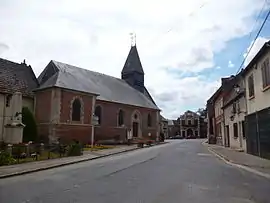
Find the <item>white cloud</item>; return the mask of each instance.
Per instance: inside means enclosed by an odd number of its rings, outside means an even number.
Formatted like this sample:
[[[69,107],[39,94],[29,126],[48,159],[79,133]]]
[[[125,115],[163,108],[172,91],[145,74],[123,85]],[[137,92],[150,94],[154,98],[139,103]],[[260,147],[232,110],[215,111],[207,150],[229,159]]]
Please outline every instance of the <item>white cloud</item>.
[[[228,66],[229,68],[233,68],[235,65],[231,62],[233,61],[229,61],[228,64]]]
[[[217,66],[216,69],[221,69],[221,67],[219,66]]]
[[[200,76],[181,79],[171,72],[188,73],[195,73],[199,75],[202,70],[217,67],[214,63],[214,54],[225,48],[227,41],[245,35],[251,30],[254,23],[253,17],[260,9],[265,0],[229,0],[225,1],[205,0],[166,0],[145,1],[141,0],[131,1],[117,0],[113,1],[107,0],[94,1],[84,0],[61,0],[55,1],[51,0],[43,1],[30,0],[26,1],[12,0],[2,0],[0,4],[0,41],[9,47],[0,53],[0,57],[20,62],[24,59],[34,67],[35,74],[39,74],[51,59],[57,60],[119,77],[130,47],[129,33],[135,31],[137,35],[137,44],[142,63],[146,74],[145,78],[146,84],[152,91],[159,105],[163,110],[165,116],[170,117],[178,115],[190,106],[201,107],[217,86],[218,82]],[[170,101],[166,101],[166,94],[171,96]]]
[[[266,42],[270,40],[270,39],[261,37],[258,37],[255,42],[252,48],[251,47],[253,43],[255,41],[252,41],[247,49],[246,53],[244,55],[244,59],[246,56],[246,59],[244,63],[244,67],[246,67],[258,52],[262,47],[265,43]],[[250,51],[247,57],[248,50],[250,50]],[[251,48],[251,51],[250,49]]]

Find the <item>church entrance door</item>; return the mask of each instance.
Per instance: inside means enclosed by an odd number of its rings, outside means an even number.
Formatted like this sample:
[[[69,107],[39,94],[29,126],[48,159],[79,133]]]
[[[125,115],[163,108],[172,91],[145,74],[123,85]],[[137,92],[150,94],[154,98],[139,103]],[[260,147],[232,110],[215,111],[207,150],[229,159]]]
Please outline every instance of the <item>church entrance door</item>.
[[[138,137],[138,126],[139,128],[138,122],[133,122],[132,133],[133,138],[134,137]]]

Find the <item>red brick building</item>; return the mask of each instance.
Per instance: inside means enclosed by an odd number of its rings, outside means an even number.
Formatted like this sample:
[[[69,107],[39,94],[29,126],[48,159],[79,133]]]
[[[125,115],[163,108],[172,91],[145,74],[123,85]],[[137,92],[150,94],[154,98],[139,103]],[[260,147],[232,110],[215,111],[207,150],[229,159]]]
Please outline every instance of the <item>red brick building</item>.
[[[38,123],[39,133],[42,137],[47,138],[52,142],[58,139],[75,139],[88,144],[91,140],[91,132],[94,127],[95,141],[100,140],[113,139],[122,141],[126,140],[127,130],[131,130],[133,137],[149,136],[153,139],[158,139],[160,130],[159,125],[160,111],[147,90],[144,85],[144,74],[136,46],[132,46],[124,66],[121,79],[84,69],[78,67],[55,61],[50,61],[38,79],[40,84],[39,88],[35,90],[36,96],[36,118]],[[94,126],[92,124],[93,114],[99,118],[98,125]]]

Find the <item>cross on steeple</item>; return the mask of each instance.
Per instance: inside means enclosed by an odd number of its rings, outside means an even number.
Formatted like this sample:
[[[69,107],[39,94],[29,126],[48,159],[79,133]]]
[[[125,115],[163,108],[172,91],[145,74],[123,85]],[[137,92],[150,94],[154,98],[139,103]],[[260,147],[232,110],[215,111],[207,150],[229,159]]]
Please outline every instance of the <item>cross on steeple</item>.
[[[131,39],[131,47],[136,46],[136,33],[132,32],[134,33],[130,33]]]
[[[134,88],[140,91],[140,92],[144,92],[144,73],[143,68],[141,63],[136,45],[136,35],[131,33],[131,48],[121,73],[121,78]]]

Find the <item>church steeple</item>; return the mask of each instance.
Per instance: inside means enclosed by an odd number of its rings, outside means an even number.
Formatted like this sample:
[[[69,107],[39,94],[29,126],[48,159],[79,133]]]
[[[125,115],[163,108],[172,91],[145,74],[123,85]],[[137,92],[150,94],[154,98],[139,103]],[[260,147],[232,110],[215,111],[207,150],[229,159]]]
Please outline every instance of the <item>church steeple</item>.
[[[131,48],[125,63],[121,73],[121,78],[134,88],[141,92],[144,92],[144,73],[139,56],[136,45],[132,45]]]

